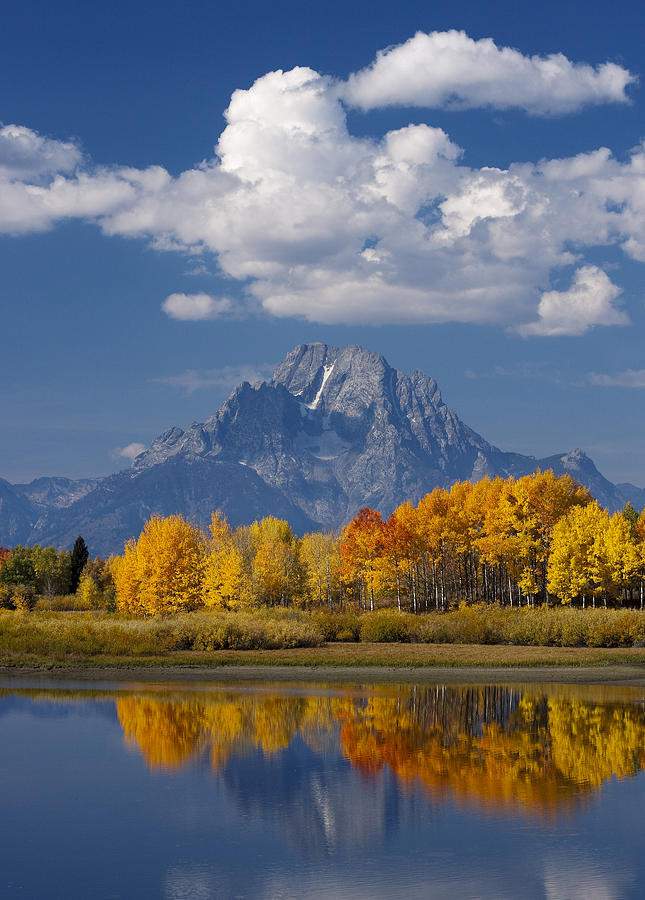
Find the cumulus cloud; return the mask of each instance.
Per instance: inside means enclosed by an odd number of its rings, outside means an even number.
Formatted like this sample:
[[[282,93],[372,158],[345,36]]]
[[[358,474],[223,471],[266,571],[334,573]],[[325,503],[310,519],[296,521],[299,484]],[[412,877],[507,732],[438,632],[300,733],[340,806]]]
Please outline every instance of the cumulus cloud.
[[[404,43],[379,52],[371,65],[351,75],[339,92],[347,103],[365,110],[394,105],[440,108],[461,108],[490,107],[500,109],[518,108],[534,115],[548,115],[574,112],[586,105],[627,101],[626,87],[637,80],[629,71],[609,61],[596,67],[583,63],[574,63],[561,53],[544,56],[526,56],[510,47],[498,47],[491,38],[473,40],[463,31],[452,30],[447,32],[419,33]]]
[[[406,323],[461,322],[497,324],[526,335],[582,334],[594,325],[623,325],[628,319],[616,302],[621,289],[584,258],[586,249],[617,245],[629,257],[645,263],[645,147],[638,146],[626,161],[618,161],[606,147],[568,159],[478,168],[463,165],[461,150],[442,129],[421,123],[393,130],[374,140],[350,133],[345,107],[348,86],[306,67],[264,74],[248,89],[234,91],[213,157],[173,178],[164,168],[74,167],[74,145],[65,143],[58,169],[44,179],[42,166],[19,178],[0,175],[0,231],[20,233],[48,228],[60,220],[77,218],[96,223],[106,234],[143,238],[162,251],[189,253],[193,265],[204,254],[214,254],[220,271],[241,284],[244,302],[205,293],[171,294],[161,306],[171,318],[194,321],[241,314],[255,303],[279,318],[293,316],[321,323]],[[528,64],[534,80],[523,87],[525,108],[539,109],[538,81],[544,87],[549,61],[558,73],[551,93],[557,98],[577,96],[607,101],[623,99],[629,73],[611,81],[611,69],[529,58],[450,32],[441,40],[472,49],[471,67],[478,72],[480,53],[490,56],[491,66]],[[576,273],[569,291],[544,291],[567,267]],[[463,85],[464,53],[454,68],[454,85]],[[523,78],[499,75],[515,90]],[[425,78],[423,66],[413,81]]]
[[[275,366],[266,364],[258,365],[237,365],[204,370],[190,369],[173,376],[157,377],[150,380],[153,382],[165,384],[189,394],[193,393],[198,390],[221,390],[229,391],[245,381],[253,384],[269,378]]]
[[[227,297],[216,298],[204,293],[191,294],[179,293],[173,293],[166,298],[161,305],[164,312],[170,317],[178,320],[189,321],[198,321],[225,317],[231,314],[234,310],[233,302]]]
[[[0,177],[4,180],[37,179],[43,176],[72,171],[81,163],[82,153],[73,142],[64,142],[43,137],[25,126],[8,125],[0,128]]]
[[[614,374],[614,375],[599,373],[589,373],[589,380],[591,384],[599,386],[617,387],[638,388],[645,388],[645,369],[636,370],[632,369],[628,369]]]
[[[589,265],[582,267],[575,272],[572,286],[567,291],[551,291],[542,294],[538,307],[538,320],[518,327],[519,334],[550,336],[583,334],[595,325],[629,325],[629,319],[623,310],[616,307],[615,302],[622,292],[620,288],[613,284],[604,271],[595,266]]]
[[[124,458],[131,461],[146,449],[145,444],[136,442],[133,442],[123,447],[118,447],[114,449],[113,454],[114,458]]]

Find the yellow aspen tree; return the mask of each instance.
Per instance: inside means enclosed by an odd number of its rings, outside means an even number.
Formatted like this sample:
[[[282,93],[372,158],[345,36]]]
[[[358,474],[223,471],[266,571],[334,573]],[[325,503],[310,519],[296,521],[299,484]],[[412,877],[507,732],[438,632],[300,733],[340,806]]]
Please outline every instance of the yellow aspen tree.
[[[241,553],[234,544],[232,531],[222,514],[218,511],[212,514],[210,529],[212,539],[209,551],[204,561],[204,579],[203,583],[204,601],[206,606],[230,609],[240,606],[242,602],[240,589],[243,575],[243,562]]]
[[[311,603],[321,605],[325,604],[331,607],[334,600],[334,596],[338,596],[340,582],[339,577],[341,561],[339,548],[340,540],[338,536],[332,533],[313,532],[304,535],[299,544],[299,554],[302,570],[304,591],[306,600]]]
[[[498,563],[497,549],[494,545],[493,531],[490,527],[494,520],[494,511],[498,509],[500,498],[506,487],[506,482],[500,477],[493,479],[485,478],[475,484],[467,499],[468,506],[472,507],[469,513],[472,533],[472,541],[477,563],[477,592],[487,603],[495,600],[495,587],[494,568]]]
[[[607,526],[608,515],[595,500],[585,506],[574,507],[555,524],[552,531],[551,546],[547,570],[548,590],[555,595],[564,603],[570,603],[575,597],[582,597],[584,607],[588,595],[595,597],[598,589],[599,566],[598,562],[599,536]]]
[[[641,611],[644,607],[645,595],[644,585],[645,575],[645,508],[638,517],[633,529],[633,534],[639,555],[639,564],[638,573],[640,604]]]
[[[140,574],[136,555],[137,541],[133,538],[126,542],[123,556],[112,556],[109,565],[115,588],[116,604],[119,612],[134,615],[143,615],[145,612],[140,601]]]
[[[290,527],[286,521],[270,516],[250,525],[250,530],[254,551],[252,570],[254,590],[261,601],[272,605],[287,605],[295,592],[298,580],[297,547]]]
[[[639,570],[641,559],[636,542],[632,536],[630,523],[620,511],[610,517],[607,515],[602,528],[597,531],[594,545],[595,565],[595,573],[598,589],[602,594],[606,606],[608,596],[615,597],[627,587]]]
[[[450,532],[449,523],[452,513],[452,501],[449,492],[441,488],[435,488],[432,492],[421,499],[417,507],[419,524],[423,538],[423,544],[424,552],[431,563],[433,572],[433,580],[435,587],[435,608],[439,609],[439,601],[444,611],[447,604],[447,579],[450,548],[449,543]]]
[[[81,575],[79,581],[79,585],[76,592],[78,597],[83,605],[90,608],[98,608],[102,605],[103,595],[98,580],[92,572],[84,570]]]
[[[516,509],[517,503],[515,492],[516,480],[510,476],[507,480],[495,479],[485,497],[485,511],[482,528],[476,542],[483,561],[484,594],[487,600],[502,604],[506,599],[512,606],[513,596],[511,577],[517,578],[522,570],[523,549],[519,523],[522,512]]]
[[[488,543],[522,592],[531,601],[540,595],[547,600],[547,570],[553,527],[570,508],[590,503],[591,498],[587,490],[579,485],[568,475],[558,477],[550,470],[527,475],[517,480],[508,479],[498,501],[486,524],[489,539]]]
[[[424,547],[424,539],[418,510],[409,501],[396,508],[386,522],[384,538],[384,547],[385,583],[389,582],[395,589],[398,609],[401,610],[401,587],[406,585],[410,609],[415,613],[420,608],[423,579],[423,592],[427,610],[427,589],[425,567],[421,576]]]
[[[190,524],[179,514],[163,518],[154,516],[147,522],[137,541],[131,540],[126,546],[124,555],[114,569],[117,606],[119,610],[135,614],[148,615],[165,614],[196,609],[203,604],[203,568],[205,553],[205,542],[201,531]]]

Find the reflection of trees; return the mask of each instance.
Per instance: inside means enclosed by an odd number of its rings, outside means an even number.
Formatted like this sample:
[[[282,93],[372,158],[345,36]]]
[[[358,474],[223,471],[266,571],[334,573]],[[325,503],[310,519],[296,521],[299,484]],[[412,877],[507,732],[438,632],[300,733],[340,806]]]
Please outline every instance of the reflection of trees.
[[[551,815],[570,806],[613,776],[622,779],[645,768],[645,710],[627,690],[571,687],[385,687],[361,693],[337,692],[333,695],[299,694],[253,690],[239,691],[117,694],[104,691],[1,691],[0,697],[19,694],[50,703],[116,700],[116,710],[127,741],[138,748],[151,768],[177,769],[195,758],[209,757],[214,769],[222,771],[232,757],[239,760],[255,748],[273,760],[299,736],[317,756],[340,751],[356,770],[370,775],[387,768],[404,781],[417,780],[433,797],[451,796],[462,802],[478,802],[492,809],[520,809],[534,814]],[[325,807],[328,785],[319,797],[321,821],[326,819]]]
[[[615,775],[618,779],[637,773],[645,763],[645,715],[641,708],[627,703],[601,703],[504,687],[404,687],[363,696],[320,697],[277,694],[210,695],[172,701],[136,696],[117,699],[117,712],[127,740],[137,744],[150,767],[176,768],[200,753],[208,752],[216,769],[223,767],[230,757],[257,748],[270,755],[288,746],[297,734],[315,750],[340,726],[340,749],[353,766],[366,773],[381,771],[385,765],[402,780],[416,779],[434,796],[450,795],[462,801],[477,801],[491,808],[517,807],[534,813],[551,814]]]
[[[554,763],[564,776],[577,783],[585,783],[596,787],[613,775],[620,779],[634,775],[645,766],[645,715],[640,707],[590,705],[575,701],[551,700],[549,704],[549,721]]]
[[[328,729],[332,721],[328,699],[317,697],[294,697],[279,695],[250,695],[217,695],[199,699],[165,700],[137,696],[118,698],[116,702],[118,716],[127,741],[137,744],[151,768],[177,768],[199,753],[209,750],[214,768],[222,767],[232,754],[255,746],[269,756],[287,747],[298,733],[306,739],[309,732],[321,728]]]
[[[519,807],[535,813],[549,814],[572,804],[581,795],[613,776],[620,778],[637,773],[645,762],[645,716],[639,706],[589,703],[573,699],[553,698],[498,687],[410,690],[406,704],[374,697],[360,709],[347,709],[341,732],[344,750],[353,764],[370,770],[385,765],[403,779],[418,779],[434,796],[448,793],[460,800],[476,800],[491,808]]]

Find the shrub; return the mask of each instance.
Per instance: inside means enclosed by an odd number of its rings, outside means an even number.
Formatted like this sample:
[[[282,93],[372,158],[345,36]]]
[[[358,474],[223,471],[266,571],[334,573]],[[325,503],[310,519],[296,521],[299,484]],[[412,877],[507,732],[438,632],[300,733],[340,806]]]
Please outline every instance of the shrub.
[[[13,607],[11,600],[12,594],[11,587],[7,584],[0,582],[0,609],[12,609]]]
[[[35,609],[39,611],[63,612],[74,611],[87,611],[91,609],[90,604],[77,594],[62,595],[47,597],[40,597],[36,600]]]
[[[35,602],[35,597],[32,585],[21,584],[13,586],[12,591],[11,601],[15,610],[24,613],[29,612],[34,608]]]
[[[70,614],[37,612],[27,620],[10,612],[0,613],[0,650],[48,655],[102,654],[130,656],[159,654],[179,650],[262,649],[320,646],[324,641],[323,635],[308,616],[257,611],[253,613],[211,612],[181,614],[173,617],[137,619],[99,612]]]
[[[389,610],[383,610],[363,615],[360,621],[360,635],[361,641],[370,642],[408,642],[411,636],[413,615]]]
[[[361,619],[354,613],[338,613],[323,611],[312,613],[311,619],[324,636],[324,640],[328,642],[354,642],[360,640]]]

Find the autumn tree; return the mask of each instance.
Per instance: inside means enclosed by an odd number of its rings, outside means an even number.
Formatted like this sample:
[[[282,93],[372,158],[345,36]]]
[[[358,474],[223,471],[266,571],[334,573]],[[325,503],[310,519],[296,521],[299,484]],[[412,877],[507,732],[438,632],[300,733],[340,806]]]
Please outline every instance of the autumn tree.
[[[124,555],[113,562],[112,568],[116,592],[116,603],[120,611],[140,615],[156,615],[192,610],[203,605],[203,571],[206,552],[204,538],[200,530],[189,524],[181,515],[174,515],[164,518],[154,516],[147,522],[138,540],[131,539],[126,545]]]
[[[304,535],[299,544],[299,556],[302,572],[305,597],[308,602],[320,605],[325,604],[332,608],[335,596],[340,601],[339,595],[341,588],[340,573],[341,563],[339,537],[332,533],[314,532]]]
[[[575,597],[581,597],[585,607],[587,595],[595,598],[599,587],[598,572],[598,557],[601,535],[608,525],[609,515],[594,501],[585,506],[573,508],[554,525],[552,536],[551,549],[548,562],[548,589],[564,603],[570,603]]]
[[[87,562],[83,569],[76,594],[84,605],[94,609],[104,608],[109,610],[115,608],[115,596],[114,585],[109,561],[97,558]]]
[[[357,581],[359,585],[359,605],[361,605],[360,596],[365,590],[369,597],[370,609],[373,610],[375,605],[375,590],[378,583],[378,561],[383,552],[385,541],[385,528],[380,512],[364,507],[343,531],[340,550],[342,559],[345,579],[349,581]]]
[[[37,545],[31,548],[31,556],[35,572],[35,586],[36,592],[49,597],[71,593],[72,578],[71,573],[71,554],[67,551],[57,552],[54,547],[43,548]]]
[[[254,591],[260,601],[270,605],[289,605],[298,585],[299,572],[298,568],[297,545],[289,524],[272,516],[268,516],[250,525],[250,536],[253,548],[252,575]]]
[[[435,488],[432,492],[421,499],[418,505],[418,511],[419,523],[423,533],[424,551],[432,569],[432,578],[434,586],[434,596],[435,608],[445,610],[447,603],[447,597],[449,566],[451,548],[450,541],[450,522],[453,510],[450,493],[443,488]]]
[[[223,515],[218,511],[212,514],[210,529],[211,541],[204,562],[204,577],[203,588],[205,605],[227,609],[237,608],[242,602],[240,589],[243,575],[243,564],[242,555],[234,543],[231,529]]]
[[[386,522],[383,534],[383,557],[377,562],[377,568],[382,585],[393,584],[396,592],[397,606],[400,611],[402,587],[406,590],[410,611],[417,612],[419,608],[421,580],[419,571],[422,565],[424,546],[424,538],[418,511],[411,503],[407,502],[396,508]],[[427,609],[427,591],[425,595]]]
[[[594,575],[605,606],[608,598],[617,599],[620,595],[624,597],[635,575],[642,569],[642,555],[632,533],[632,527],[629,520],[621,511],[604,520],[603,527],[596,535],[595,548],[595,566]]]

